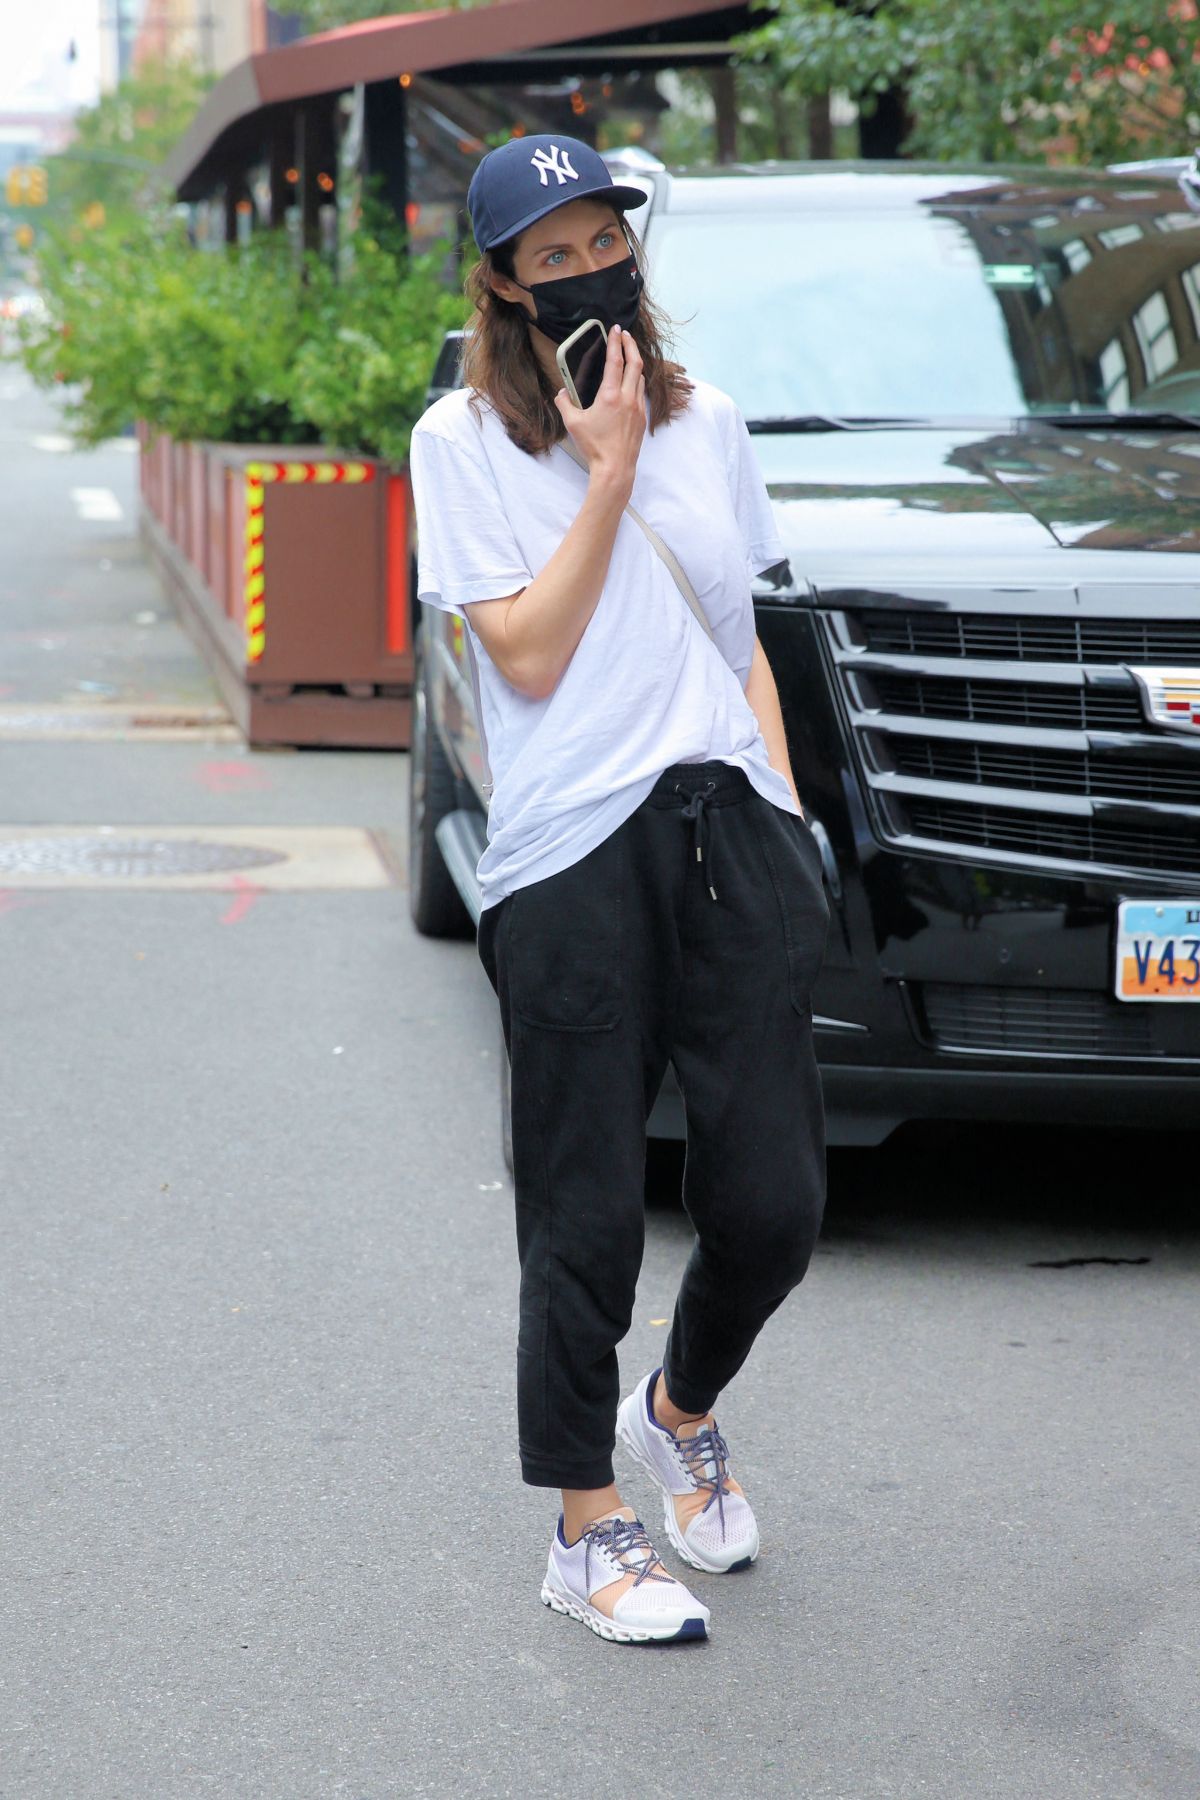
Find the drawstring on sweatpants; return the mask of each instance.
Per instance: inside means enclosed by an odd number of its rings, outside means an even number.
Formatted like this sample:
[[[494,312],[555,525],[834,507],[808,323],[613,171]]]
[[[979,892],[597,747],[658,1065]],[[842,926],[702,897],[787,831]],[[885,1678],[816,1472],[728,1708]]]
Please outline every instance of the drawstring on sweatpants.
[[[688,793],[688,803],[681,809],[683,817],[693,823],[693,843],[696,861],[704,875],[705,851],[708,855],[706,883],[712,901],[718,898],[714,883],[710,820],[706,805],[707,798],[716,788],[716,781],[708,780],[703,787],[689,790],[680,781],[674,784],[676,793]]]

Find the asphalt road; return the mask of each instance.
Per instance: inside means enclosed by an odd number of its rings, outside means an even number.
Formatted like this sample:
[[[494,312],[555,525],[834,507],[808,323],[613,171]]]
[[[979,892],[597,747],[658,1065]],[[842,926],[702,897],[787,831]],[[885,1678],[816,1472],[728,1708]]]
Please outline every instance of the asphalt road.
[[[398,884],[352,887],[25,885],[0,873],[0,1547],[0,1794],[12,1800],[450,1796],[682,1796],[1105,1800],[1200,1795],[1200,1608],[1196,1141],[936,1131],[832,1158],[829,1224],[808,1282],[776,1318],[718,1412],[764,1526],[764,1554],[745,1576],[695,1579],[715,1612],[711,1643],[649,1652],[609,1646],[537,1604],[552,1505],[520,1484],[514,1450],[515,1252],[497,1125],[497,1022],[473,946],[419,940]],[[67,739],[11,720],[17,704],[216,703],[207,674],[161,598],[135,541],[135,462],[124,447],[67,453],[52,409],[0,366],[0,714],[0,855],[17,827],[365,827],[403,847],[405,758],[366,752],[248,753],[239,740]],[[630,1380],[655,1359],[689,1237],[685,1218],[662,1202],[651,1209],[636,1321],[622,1356]]]

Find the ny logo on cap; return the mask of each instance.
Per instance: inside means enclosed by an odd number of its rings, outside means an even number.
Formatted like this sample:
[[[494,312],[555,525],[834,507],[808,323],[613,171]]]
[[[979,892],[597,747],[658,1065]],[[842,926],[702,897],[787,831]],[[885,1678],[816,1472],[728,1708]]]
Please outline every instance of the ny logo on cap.
[[[548,186],[548,177],[551,172],[556,176],[560,187],[568,180],[579,180],[578,174],[571,165],[569,153],[557,145],[553,145],[549,153],[540,147],[536,150],[531,158],[531,165],[538,169],[542,187]]]

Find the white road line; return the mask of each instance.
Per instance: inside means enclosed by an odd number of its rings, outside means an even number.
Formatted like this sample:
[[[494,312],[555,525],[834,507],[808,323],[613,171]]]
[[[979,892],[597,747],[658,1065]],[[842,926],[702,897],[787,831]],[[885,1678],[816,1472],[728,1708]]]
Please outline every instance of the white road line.
[[[32,436],[28,441],[34,449],[51,454],[89,454],[68,435],[57,433],[39,433]],[[122,436],[104,439],[94,448],[98,451],[132,455],[138,454],[139,446],[137,438]],[[6,396],[0,388],[0,400]]]
[[[69,491],[81,519],[90,522],[120,522],[124,517],[123,510],[115,494],[109,488],[89,487],[75,487]]]

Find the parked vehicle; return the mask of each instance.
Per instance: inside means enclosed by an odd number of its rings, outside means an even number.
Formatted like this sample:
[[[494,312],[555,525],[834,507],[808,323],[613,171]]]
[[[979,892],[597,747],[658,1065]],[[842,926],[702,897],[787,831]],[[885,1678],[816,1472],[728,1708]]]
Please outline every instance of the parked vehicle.
[[[611,161],[651,195],[643,226],[654,292],[677,320],[681,360],[735,396],[754,436],[790,560],[756,585],[758,629],[778,681],[799,789],[822,848],[833,923],[813,1006],[833,1142],[877,1143],[907,1118],[965,1118],[1180,1127],[1200,1124],[1200,211],[1195,166],[1124,173],[907,164],[775,165],[677,173],[617,154]],[[412,760],[413,916],[426,933],[466,929],[479,908],[473,870],[485,837],[479,740],[460,620],[430,611],[419,625],[417,720]],[[667,1084],[650,1129],[681,1131],[679,1095]],[[457,344],[446,343],[430,397],[457,382]]]

